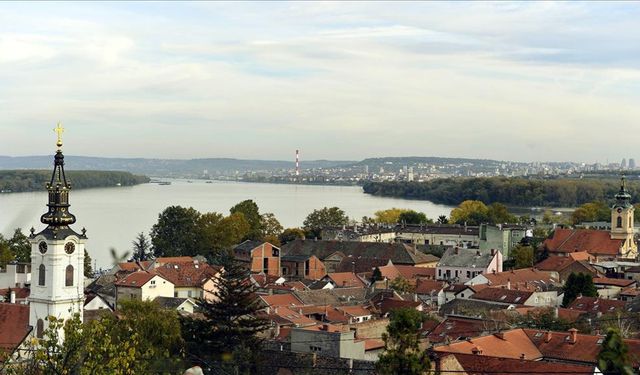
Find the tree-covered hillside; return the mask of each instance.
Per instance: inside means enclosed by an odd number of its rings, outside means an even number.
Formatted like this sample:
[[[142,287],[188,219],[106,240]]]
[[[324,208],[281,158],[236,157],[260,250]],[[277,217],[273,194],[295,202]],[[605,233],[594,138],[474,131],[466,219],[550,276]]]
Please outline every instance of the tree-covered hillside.
[[[99,187],[124,186],[129,186],[149,182],[149,178],[145,176],[135,175],[128,172],[112,171],[67,171],[66,174],[67,179],[74,189]],[[48,170],[7,170],[5,171],[0,171],[0,192],[23,192],[44,190],[46,182],[50,181],[52,172]]]
[[[561,206],[568,207],[577,206],[588,202],[599,201],[611,202],[620,187],[620,181],[616,179],[537,179],[494,177],[488,178],[455,178],[437,179],[425,182],[368,182],[363,185],[364,192],[373,195],[429,200],[436,203],[456,205],[465,200],[479,200],[487,204],[497,202],[514,206]],[[640,183],[636,181],[627,181],[627,189],[632,196],[632,201],[639,201]]]

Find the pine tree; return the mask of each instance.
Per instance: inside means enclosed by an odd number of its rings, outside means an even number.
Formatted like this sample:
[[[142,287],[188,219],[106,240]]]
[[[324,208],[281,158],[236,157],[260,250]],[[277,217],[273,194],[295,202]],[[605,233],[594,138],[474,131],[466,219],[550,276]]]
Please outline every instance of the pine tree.
[[[587,297],[597,297],[598,295],[597,290],[594,285],[592,275],[581,273],[571,273],[568,278],[564,288],[563,306],[567,307],[580,295]]]
[[[598,356],[598,368],[606,375],[629,375],[633,374],[633,370],[630,364],[630,360],[628,351],[628,347],[617,330],[613,329],[610,329],[602,345],[602,348]]]
[[[376,365],[376,369],[379,374],[386,375],[392,375],[407,374],[412,375],[425,374],[430,368],[430,363],[426,352],[422,351],[419,346],[420,336],[419,330],[422,322],[425,320],[425,316],[420,312],[414,309],[404,308],[393,311],[391,317],[386,333],[383,334],[383,339],[385,343],[385,352],[381,355]]]
[[[132,249],[132,260],[137,261],[143,261],[147,260],[151,258],[151,243],[143,232],[140,232],[136,237],[136,239],[132,241],[133,248]]]
[[[268,321],[258,316],[259,305],[255,293],[255,287],[249,280],[249,271],[242,266],[231,254],[226,254],[217,261],[224,267],[216,282],[218,290],[214,294],[213,301],[200,300],[198,303],[206,319],[183,319],[183,334],[188,346],[189,353],[197,357],[206,359],[205,364],[220,363],[222,367],[233,368],[235,372],[244,373],[252,373],[256,365],[255,356],[262,341],[257,335],[268,327]]]

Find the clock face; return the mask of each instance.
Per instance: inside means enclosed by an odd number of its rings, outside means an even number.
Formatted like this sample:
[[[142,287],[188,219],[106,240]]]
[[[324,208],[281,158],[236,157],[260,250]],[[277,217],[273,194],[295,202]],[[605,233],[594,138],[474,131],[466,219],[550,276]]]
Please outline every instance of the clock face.
[[[65,245],[65,252],[68,254],[72,254],[75,250],[75,244],[72,242],[67,242]]]
[[[39,251],[43,254],[47,252],[48,247],[46,242],[43,241],[39,243],[38,246]]]
[[[618,208],[617,211],[619,213],[623,212],[622,211],[622,208]]]

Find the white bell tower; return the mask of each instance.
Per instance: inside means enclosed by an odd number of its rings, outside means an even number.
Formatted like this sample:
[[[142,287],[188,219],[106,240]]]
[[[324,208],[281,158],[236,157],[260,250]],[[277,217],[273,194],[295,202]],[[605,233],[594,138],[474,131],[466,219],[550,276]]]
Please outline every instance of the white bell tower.
[[[69,227],[76,221],[75,216],[69,212],[69,192],[71,188],[65,177],[61,135],[63,129],[59,124],[55,130],[58,134],[57,149],[54,159],[54,165],[51,181],[47,183],[48,197],[47,212],[41,216],[41,222],[48,226],[37,234],[32,227],[30,236],[31,250],[32,279],[29,299],[30,309],[30,324],[33,328],[33,335],[40,338],[48,326],[47,317],[52,316],[59,319],[67,320],[77,313],[82,317],[84,298],[84,248],[87,237],[83,228],[81,235]]]

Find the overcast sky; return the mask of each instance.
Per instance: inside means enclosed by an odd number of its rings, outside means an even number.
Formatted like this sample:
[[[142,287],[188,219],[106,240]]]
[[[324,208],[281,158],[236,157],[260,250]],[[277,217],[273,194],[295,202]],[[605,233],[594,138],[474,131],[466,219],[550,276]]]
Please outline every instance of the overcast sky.
[[[0,155],[48,154],[54,151],[54,126],[59,119],[66,126],[65,149],[68,154],[120,157],[162,157],[177,158],[224,157],[290,160],[298,147],[304,159],[359,159],[376,156],[455,156],[527,161],[562,160],[611,162],[640,155],[640,3],[626,2],[527,2],[517,3],[375,2],[143,3],[43,3],[0,3]]]

